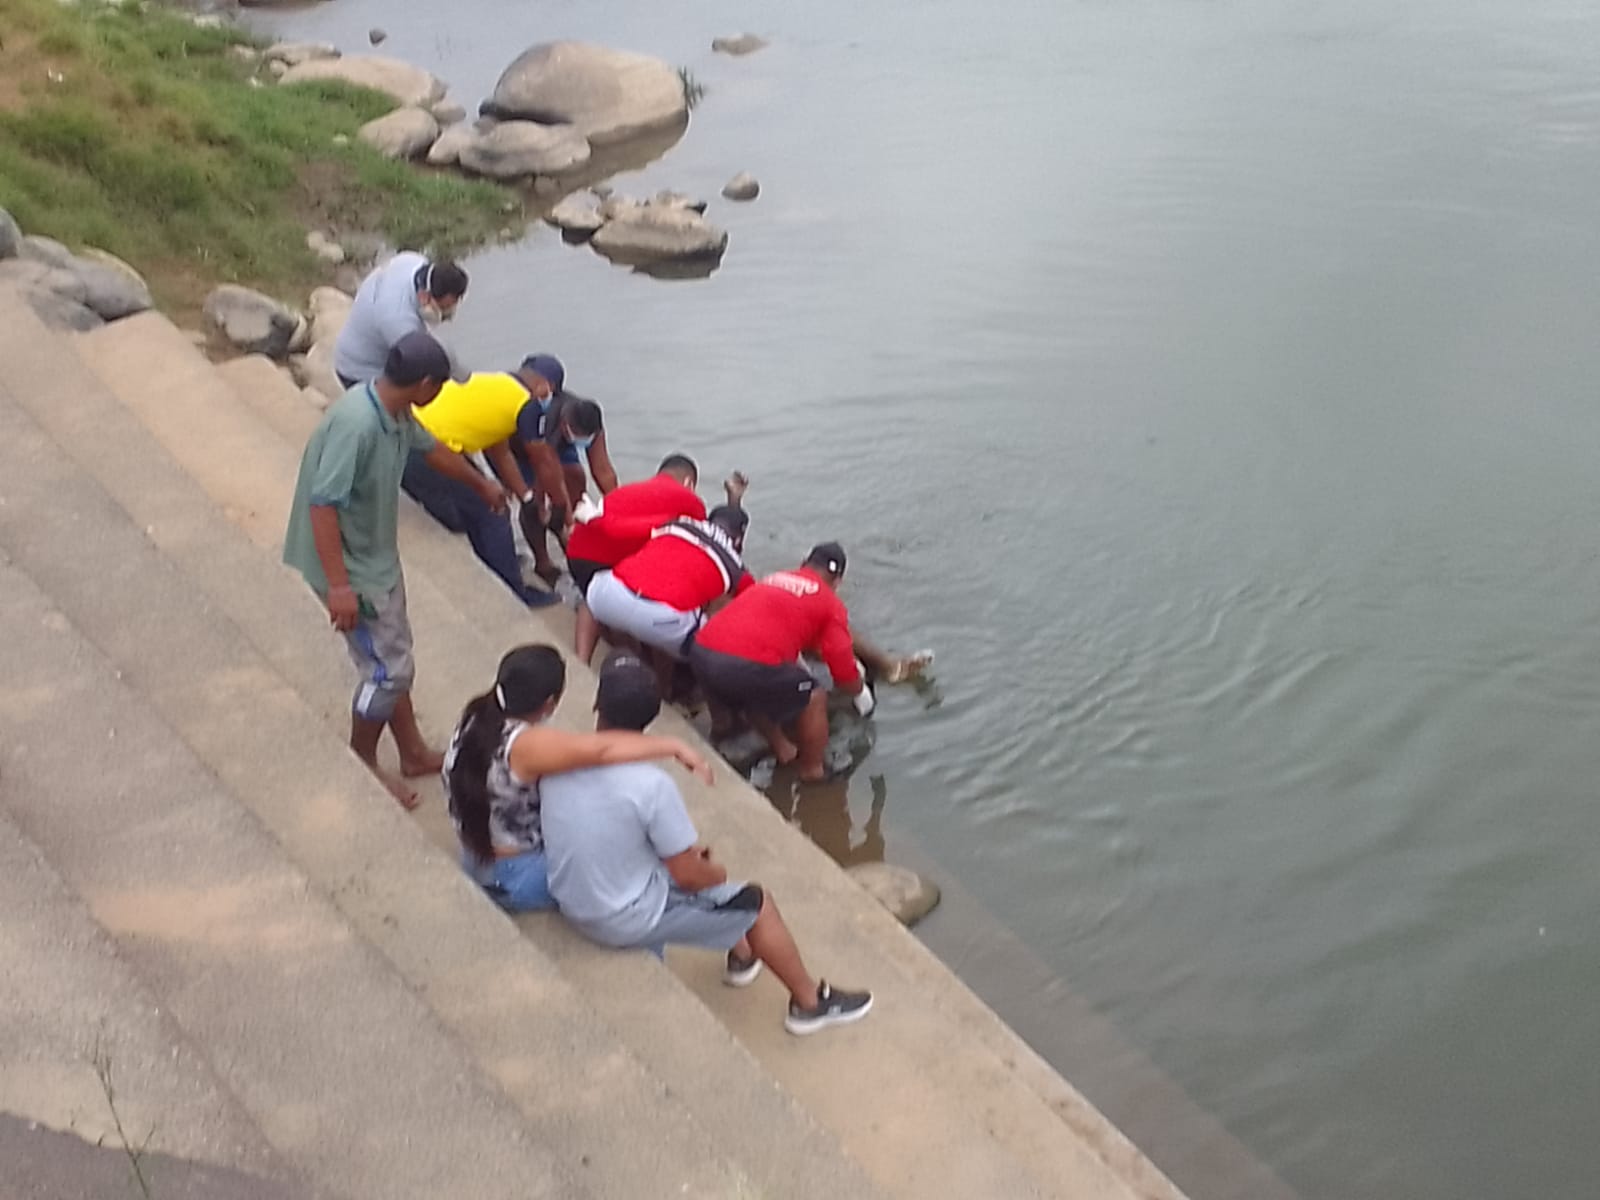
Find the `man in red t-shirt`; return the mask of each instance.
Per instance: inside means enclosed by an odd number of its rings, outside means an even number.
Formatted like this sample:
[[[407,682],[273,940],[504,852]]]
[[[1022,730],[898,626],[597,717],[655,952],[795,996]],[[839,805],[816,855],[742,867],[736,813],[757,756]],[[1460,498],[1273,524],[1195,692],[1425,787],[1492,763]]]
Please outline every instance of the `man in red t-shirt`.
[[[683,657],[687,642],[705,620],[705,610],[718,599],[739,594],[755,584],[743,565],[742,548],[749,517],[741,507],[726,505],[714,509],[705,521],[682,517],[658,527],[646,545],[612,569],[595,574],[587,592],[587,603],[596,621],[607,629],[633,637],[652,650],[663,693],[669,691],[675,661]]]
[[[835,542],[816,546],[799,569],[772,574],[735,598],[698,631],[689,651],[689,662],[710,699],[745,713],[767,740],[780,765],[797,761],[801,781],[817,781],[825,778],[824,755],[828,735],[827,692],[798,660],[802,653],[814,653],[827,667],[837,688],[847,695],[859,696],[866,685],[854,653],[847,609],[835,593],[846,566],[844,550]]]

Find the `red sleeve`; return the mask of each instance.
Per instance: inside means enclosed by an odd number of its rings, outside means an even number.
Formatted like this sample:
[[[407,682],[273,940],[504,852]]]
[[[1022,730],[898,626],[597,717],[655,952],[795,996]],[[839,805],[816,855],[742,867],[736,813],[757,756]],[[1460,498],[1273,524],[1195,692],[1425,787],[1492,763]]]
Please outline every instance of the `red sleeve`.
[[[707,520],[707,509],[699,496],[685,489],[685,496],[680,515],[697,520]]]
[[[737,596],[742,594],[751,587],[755,585],[755,581],[752,575],[746,570],[735,583],[733,590],[733,595]]]
[[[828,668],[835,685],[843,687],[857,682],[860,677],[853,648],[853,642],[848,623],[848,615],[842,603],[836,603],[831,608],[816,645],[816,650]]]
[[[600,516],[589,522],[601,535],[621,541],[636,541],[649,539],[655,529],[672,518],[662,519],[659,513],[642,516],[629,516],[613,515],[603,510]]]

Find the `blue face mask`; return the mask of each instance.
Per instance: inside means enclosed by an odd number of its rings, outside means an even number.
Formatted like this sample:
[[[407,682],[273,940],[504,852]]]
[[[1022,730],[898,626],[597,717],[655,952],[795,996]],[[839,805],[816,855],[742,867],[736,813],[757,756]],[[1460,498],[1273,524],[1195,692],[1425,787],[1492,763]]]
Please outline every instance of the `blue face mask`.
[[[593,435],[585,436],[579,436],[573,435],[569,439],[572,446],[576,449],[582,451],[586,451],[590,446],[594,440]]]

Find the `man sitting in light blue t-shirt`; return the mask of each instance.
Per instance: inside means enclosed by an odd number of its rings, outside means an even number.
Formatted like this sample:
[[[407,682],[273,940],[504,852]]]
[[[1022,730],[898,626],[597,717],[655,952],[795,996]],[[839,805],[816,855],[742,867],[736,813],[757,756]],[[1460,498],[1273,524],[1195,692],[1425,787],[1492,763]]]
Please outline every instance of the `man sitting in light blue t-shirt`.
[[[673,779],[659,768],[646,764],[628,764],[583,770],[541,779],[541,811],[550,889],[563,915],[592,940],[614,947],[645,947],[658,954],[670,943],[727,952],[724,982],[741,988],[753,982],[765,963],[791,992],[784,1026],[799,1036],[865,1017],[872,1005],[871,993],[836,990],[811,977],[775,904],[758,884],[729,883],[727,872],[700,843]],[[660,710],[656,673],[635,657],[620,654],[602,669],[597,700],[597,728],[644,731]]]

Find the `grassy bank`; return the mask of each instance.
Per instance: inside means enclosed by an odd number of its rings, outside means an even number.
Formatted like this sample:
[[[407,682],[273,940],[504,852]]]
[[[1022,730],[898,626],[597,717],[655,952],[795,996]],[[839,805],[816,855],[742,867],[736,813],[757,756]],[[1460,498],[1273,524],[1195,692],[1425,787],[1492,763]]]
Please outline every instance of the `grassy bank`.
[[[233,49],[249,40],[239,30],[199,28],[176,11],[90,2],[79,7],[54,0],[0,0],[0,200],[27,232],[49,235],[74,246],[98,245],[145,271],[159,302],[175,312],[192,311],[215,282],[240,282],[294,299],[329,273],[304,246],[307,228],[379,233],[395,245],[456,252],[493,237],[505,224],[520,224],[521,198],[510,190],[386,160],[353,138],[360,125],[393,107],[388,97],[334,83],[284,88],[254,81],[259,65]]]

